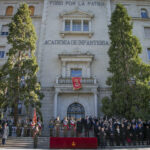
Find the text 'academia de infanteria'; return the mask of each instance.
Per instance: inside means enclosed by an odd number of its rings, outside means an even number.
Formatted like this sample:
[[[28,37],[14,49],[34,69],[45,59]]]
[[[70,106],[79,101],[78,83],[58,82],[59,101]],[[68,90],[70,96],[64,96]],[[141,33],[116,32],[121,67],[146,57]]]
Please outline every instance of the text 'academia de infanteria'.
[[[91,45],[89,46],[94,45],[109,45],[109,42],[108,41],[100,40],[46,40],[45,43],[47,45],[82,45],[86,46],[86,45],[88,46]]]

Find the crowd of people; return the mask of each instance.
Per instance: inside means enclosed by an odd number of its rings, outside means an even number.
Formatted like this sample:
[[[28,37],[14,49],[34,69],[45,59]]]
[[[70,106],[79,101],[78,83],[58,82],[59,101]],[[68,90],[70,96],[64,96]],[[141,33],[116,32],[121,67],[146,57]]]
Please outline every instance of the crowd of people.
[[[140,119],[134,119],[130,121],[126,119],[109,118],[105,117],[101,118],[91,117],[86,116],[88,117],[75,119],[72,117],[68,118],[66,117],[62,120],[58,117],[55,119],[51,119],[49,123],[50,136],[53,137],[96,137],[98,142],[98,146],[104,147],[108,145],[113,146],[117,145],[118,146],[123,145],[121,146],[129,145],[144,144],[150,145],[150,120],[148,121],[144,121]],[[43,126],[40,120],[38,118],[37,120],[37,124],[33,126],[32,120],[20,121],[15,127],[13,122],[9,120],[0,120],[0,135],[2,138],[2,144],[5,144],[5,139],[9,136],[22,136],[26,137],[30,136],[37,137],[35,133],[37,133],[38,130],[38,135],[41,135],[42,128]]]
[[[58,116],[56,119],[51,119],[49,124],[50,132],[50,136],[54,136],[59,137],[59,136],[70,137],[97,137],[98,145],[102,147],[104,147],[108,145],[112,146],[116,145],[117,146],[123,145],[121,146],[129,145],[144,144],[145,141],[147,145],[150,145],[150,121],[143,121],[140,119],[136,120],[134,119],[130,121],[126,119],[109,118],[109,120],[107,117],[101,118],[96,118],[88,117],[84,118],[80,118],[76,120],[72,117],[68,120],[66,116],[63,120],[60,120]],[[59,134],[62,133],[62,135]]]
[[[6,142],[7,137],[10,136],[21,137],[19,136],[26,137],[32,136],[33,138],[34,144],[34,148],[36,148],[37,147],[38,137],[40,134],[41,136],[42,124],[39,118],[37,118],[37,122],[36,123],[31,120],[33,119],[27,119],[24,123],[24,120],[19,120],[16,126],[15,125],[13,121],[11,120],[0,120],[0,136],[2,139],[2,145],[4,146]]]

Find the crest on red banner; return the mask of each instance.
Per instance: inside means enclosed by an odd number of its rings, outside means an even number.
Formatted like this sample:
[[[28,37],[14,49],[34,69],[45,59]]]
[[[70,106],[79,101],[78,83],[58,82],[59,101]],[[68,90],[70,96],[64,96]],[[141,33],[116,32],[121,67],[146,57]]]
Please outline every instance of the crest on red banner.
[[[36,109],[34,109],[34,113],[32,121],[32,126],[35,126],[37,122]]]
[[[76,90],[83,88],[82,87],[81,82],[81,78],[79,77],[72,77],[73,89]]]

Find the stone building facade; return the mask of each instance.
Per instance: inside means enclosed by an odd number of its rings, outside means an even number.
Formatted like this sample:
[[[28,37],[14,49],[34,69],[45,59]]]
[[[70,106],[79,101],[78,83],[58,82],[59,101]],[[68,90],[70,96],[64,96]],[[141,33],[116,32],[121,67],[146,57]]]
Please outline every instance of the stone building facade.
[[[108,28],[112,11],[114,10],[117,3],[122,3],[127,9],[129,14],[132,18],[134,29],[133,27],[133,32],[139,39],[144,50],[140,56],[144,62],[149,64],[150,58],[150,0],[0,0],[0,29],[1,33],[0,38],[0,65],[3,65],[7,59],[6,53],[9,48],[7,41],[8,29],[7,25],[11,20],[12,15],[16,12],[20,2],[27,2],[32,12],[31,16],[38,36],[36,55],[40,69],[38,73],[38,78],[41,83],[42,89],[45,96],[42,102],[42,109],[41,107],[45,129],[48,128],[49,120],[53,117],[60,116],[61,120],[66,116],[82,117],[87,116],[98,116],[102,115],[101,108],[101,101],[103,97],[112,94],[109,88],[106,84],[106,79],[111,74],[107,71],[109,59],[107,54],[110,44],[108,32]],[[73,90],[71,76],[82,76],[82,89],[78,90]],[[24,108],[22,106],[22,112],[25,112]]]

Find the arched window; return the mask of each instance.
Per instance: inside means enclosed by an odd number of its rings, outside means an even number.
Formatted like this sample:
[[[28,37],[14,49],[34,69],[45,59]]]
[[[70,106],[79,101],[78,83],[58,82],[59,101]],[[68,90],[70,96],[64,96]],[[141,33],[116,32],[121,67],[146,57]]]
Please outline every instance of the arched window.
[[[8,6],[6,10],[6,14],[4,15],[8,16],[12,16],[13,14],[13,6]]]
[[[33,6],[29,6],[30,14],[32,16],[34,16],[35,7]]]
[[[146,9],[142,8],[141,11],[141,17],[144,18],[148,18],[148,13]]]
[[[84,108],[81,104],[77,103],[75,103],[71,104],[68,108],[67,113],[67,117],[73,117],[77,119],[80,118],[84,118],[85,116],[85,112]]]

